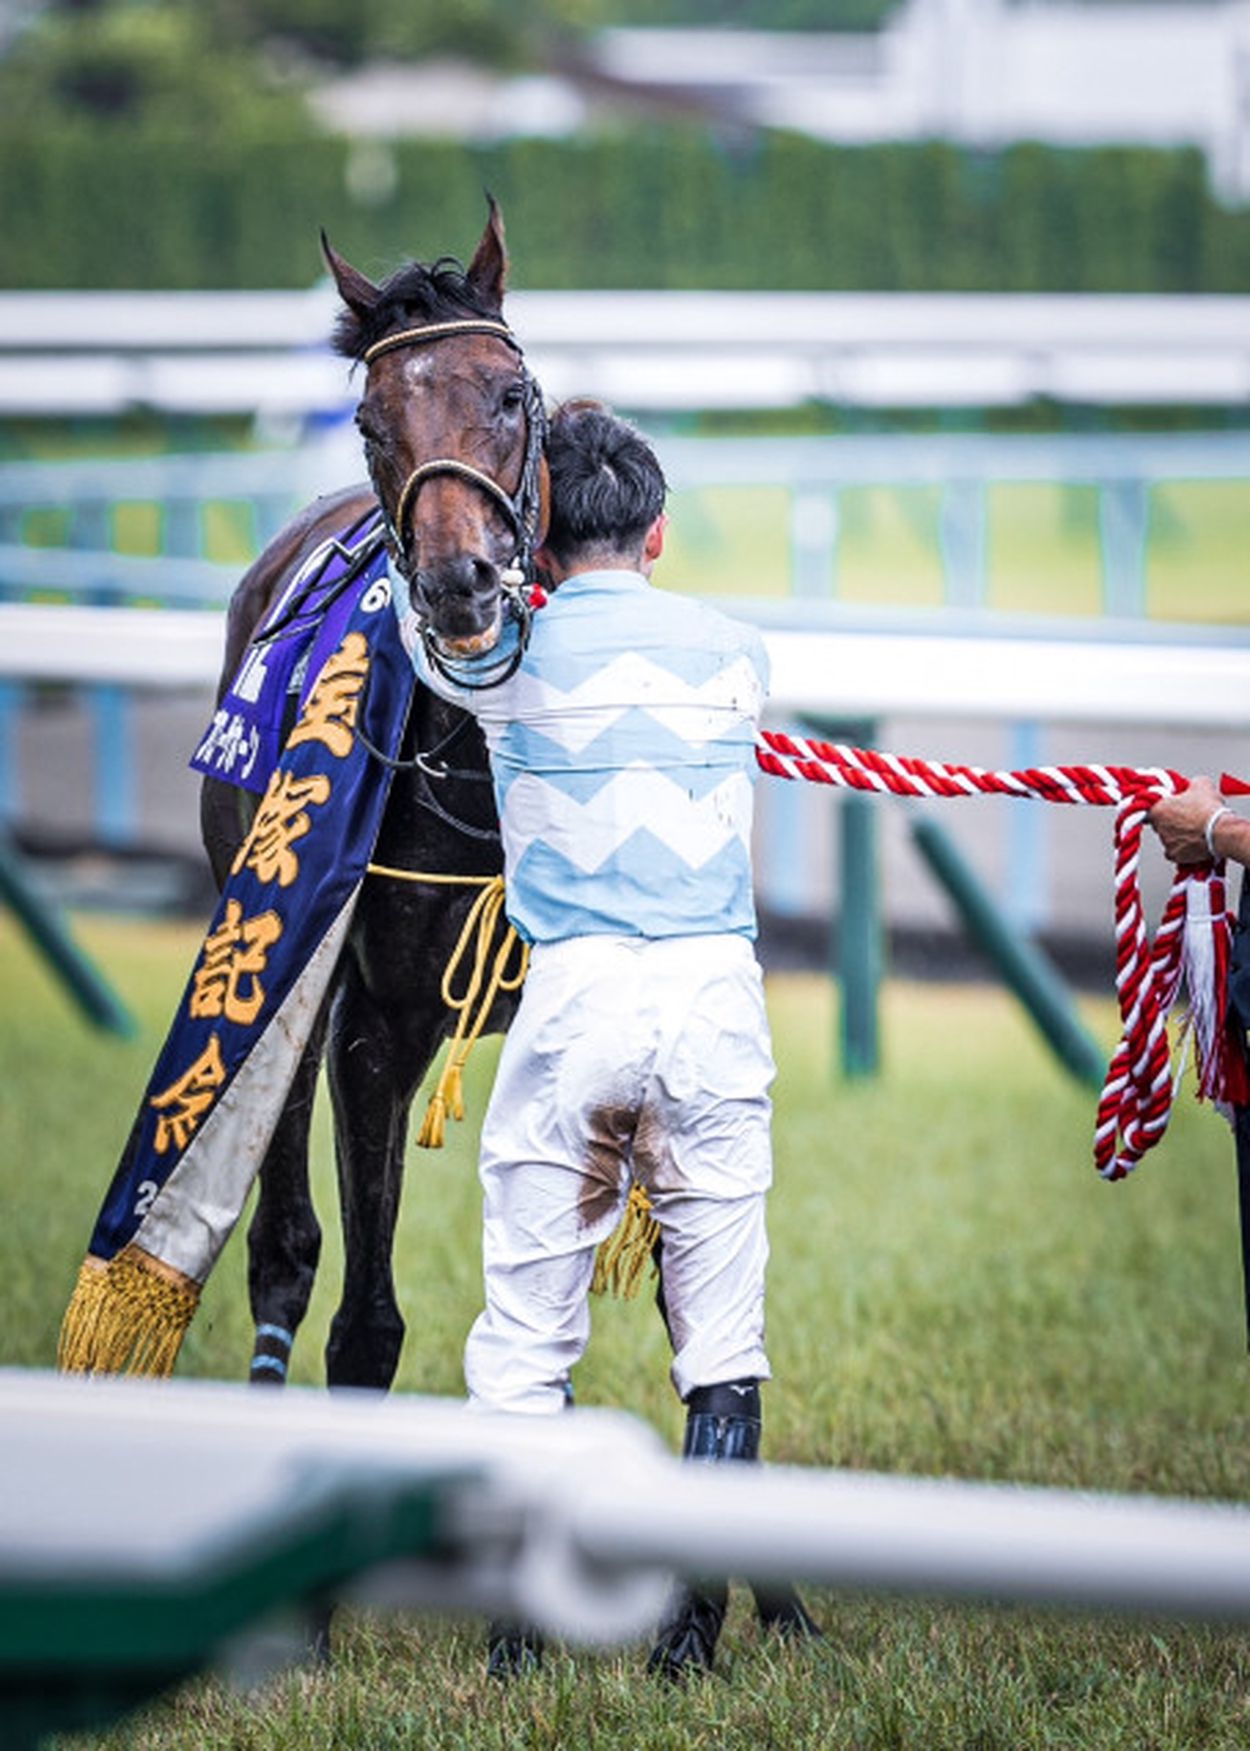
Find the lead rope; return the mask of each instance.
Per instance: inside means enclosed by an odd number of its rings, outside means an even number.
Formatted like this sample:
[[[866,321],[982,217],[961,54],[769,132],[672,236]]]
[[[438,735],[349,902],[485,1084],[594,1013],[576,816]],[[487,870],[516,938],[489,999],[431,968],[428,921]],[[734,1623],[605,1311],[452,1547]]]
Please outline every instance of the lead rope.
[[[1191,1008],[1182,1033],[1195,1047],[1199,1097],[1227,1107],[1250,1098],[1243,1061],[1227,1033],[1227,975],[1233,920],[1227,908],[1223,861],[1178,867],[1152,944],[1147,929],[1138,878],[1143,827],[1153,803],[1186,787],[1187,779],[1167,769],[1095,766],[1061,766],[1005,771],[928,761],[766,731],[756,738],[756,760],[764,771],[783,778],[916,798],[997,794],[1115,808],[1115,886],[1116,986],[1122,1029],[1098,1105],[1093,1152],[1097,1172],[1109,1180],[1123,1179],[1166,1132],[1176,1090],[1166,1023],[1184,978]],[[1225,791],[1241,789],[1239,781],[1223,779]]]
[[[519,990],[528,970],[529,950],[509,923],[487,973],[487,963],[506,895],[502,876],[472,876],[408,871],[370,863],[366,873],[405,881],[443,885],[474,885],[482,889],[468,912],[459,937],[447,961],[441,985],[442,1000],[458,1017],[445,1063],[428,1106],[416,1140],[418,1147],[439,1148],[444,1146],[447,1115],[460,1122],[464,1116],[462,1073],[473,1047],[482,1032],[497,994]],[[456,995],[453,983],[471,946],[473,959],[463,994]],[[514,970],[508,971],[509,962],[518,944],[521,950]]]

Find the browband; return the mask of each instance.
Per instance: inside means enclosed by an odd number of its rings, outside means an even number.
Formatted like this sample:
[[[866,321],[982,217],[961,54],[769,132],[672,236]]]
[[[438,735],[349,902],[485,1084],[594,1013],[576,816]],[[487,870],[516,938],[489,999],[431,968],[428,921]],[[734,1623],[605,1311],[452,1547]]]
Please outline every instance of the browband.
[[[383,338],[367,348],[361,356],[363,362],[368,366],[387,352],[458,334],[483,333],[502,339],[519,353],[523,350],[515,336],[505,323],[483,318],[470,318],[449,321],[401,331]]]

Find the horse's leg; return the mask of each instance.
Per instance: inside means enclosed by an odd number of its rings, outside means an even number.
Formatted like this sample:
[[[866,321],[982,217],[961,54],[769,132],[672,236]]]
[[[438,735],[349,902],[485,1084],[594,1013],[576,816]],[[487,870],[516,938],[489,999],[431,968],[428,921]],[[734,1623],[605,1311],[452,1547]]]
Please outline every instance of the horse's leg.
[[[325,1035],[324,1006],[295,1075],[259,1173],[258,1200],[248,1234],[248,1288],[255,1333],[249,1380],[256,1385],[281,1385],[285,1382],[294,1336],[307,1310],[320,1254],[321,1232],[311,1200],[308,1172],[309,1132]],[[202,837],[219,889],[225,885],[234,858],[254,816],[257,799],[246,790],[207,778],[200,791]]]
[[[258,1200],[248,1234],[248,1285],[255,1335],[249,1380],[258,1385],[283,1385],[295,1335],[307,1311],[320,1254],[321,1231],[312,1202],[309,1181],[309,1134],[325,1033],[323,1013],[295,1073],[288,1097],[260,1171]]]
[[[332,1015],[327,1059],[334,1107],[337,1158],[345,1257],[342,1301],[332,1323],[326,1351],[327,1383],[388,1389],[396,1371],[405,1328],[395,1295],[392,1250],[403,1173],[407,1118],[412,1097],[437,1048],[445,1015],[440,1003],[409,1001],[403,1009],[382,1006],[367,989],[355,958],[349,955],[344,978]]]
[[[260,1172],[257,1204],[248,1233],[248,1282],[255,1337],[249,1379],[252,1385],[284,1385],[294,1338],[307,1311],[320,1255],[321,1231],[311,1197],[309,1178],[309,1133],[326,1032],[326,1011],[324,1007],[299,1065]],[[332,1600],[313,1596],[304,1603],[302,1621],[307,1660],[314,1666],[327,1667],[331,1658]]]

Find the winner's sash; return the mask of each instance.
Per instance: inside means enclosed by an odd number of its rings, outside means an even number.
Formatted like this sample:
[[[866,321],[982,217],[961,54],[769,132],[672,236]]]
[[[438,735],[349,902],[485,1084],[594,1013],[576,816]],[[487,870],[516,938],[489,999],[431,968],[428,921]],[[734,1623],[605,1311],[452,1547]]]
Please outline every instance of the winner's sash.
[[[335,546],[315,581],[323,615],[309,597],[300,618],[305,672],[292,675],[286,652],[273,666],[300,701],[299,713],[265,783],[251,830],[238,853],[98,1218],[61,1333],[59,1365],[73,1371],[169,1373],[207,1278],[237,1220],[272,1135],[340,954],[389,793],[391,771],[371,755],[357,731],[389,758],[398,751],[416,679],[391,610],[383,546],[369,552],[362,541],[355,550]],[[246,662],[233,689],[248,692]]]

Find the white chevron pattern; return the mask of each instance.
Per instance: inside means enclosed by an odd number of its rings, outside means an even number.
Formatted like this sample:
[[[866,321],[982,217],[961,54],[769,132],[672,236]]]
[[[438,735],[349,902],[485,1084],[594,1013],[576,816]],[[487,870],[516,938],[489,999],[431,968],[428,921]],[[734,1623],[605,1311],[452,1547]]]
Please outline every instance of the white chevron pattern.
[[[698,801],[687,790],[646,764],[621,770],[584,805],[532,773],[519,776],[508,790],[503,816],[503,829],[509,865],[515,869],[528,847],[538,839],[588,875],[599,869],[634,834],[645,828],[693,869],[703,865],[735,837],[749,844],[753,802],[750,778],[739,770]]]
[[[569,691],[562,691],[533,672],[523,668],[497,701],[485,698],[475,707],[488,734],[500,731],[496,718],[519,719],[573,753],[580,752],[625,712],[639,707],[692,747],[699,747],[723,735],[735,720],[753,723],[763,704],[763,690],[754,665],[747,654],[736,658],[698,687],[635,652],[628,652],[610,662]]]

